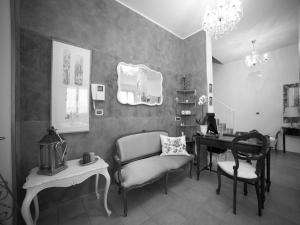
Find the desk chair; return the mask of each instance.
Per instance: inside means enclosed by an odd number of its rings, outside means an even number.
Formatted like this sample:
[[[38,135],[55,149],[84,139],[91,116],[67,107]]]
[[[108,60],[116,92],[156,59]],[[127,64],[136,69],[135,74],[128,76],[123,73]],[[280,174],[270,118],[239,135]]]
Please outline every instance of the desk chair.
[[[228,161],[218,162],[217,166],[218,180],[218,186],[216,192],[219,196],[221,187],[221,174],[233,180],[233,213],[236,214],[236,203],[237,181],[239,181],[247,184],[251,184],[255,186],[258,204],[258,213],[260,217],[262,212],[261,211],[263,202],[262,196],[264,196],[260,192],[260,183],[263,182],[262,179],[264,171],[264,161],[266,154],[267,142],[267,138],[261,134],[257,132],[251,132],[244,135],[238,136],[233,139],[232,144],[232,153],[235,161]],[[238,144],[241,141],[246,141],[253,138],[257,139],[257,141],[261,143],[260,151],[255,154],[248,154],[245,150],[239,149]],[[257,161],[256,165],[255,167],[248,163],[250,161]]]

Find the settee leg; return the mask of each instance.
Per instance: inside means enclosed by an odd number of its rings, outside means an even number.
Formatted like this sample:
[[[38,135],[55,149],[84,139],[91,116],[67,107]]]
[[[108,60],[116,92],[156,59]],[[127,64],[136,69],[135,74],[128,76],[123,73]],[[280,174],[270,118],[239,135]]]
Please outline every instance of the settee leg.
[[[127,194],[125,190],[123,189],[122,188],[123,201],[124,213],[124,217],[128,216],[127,215]]]
[[[165,185],[164,183],[165,188],[164,186],[165,190],[165,194],[168,194],[167,183],[168,185],[168,173],[166,173],[165,180]]]

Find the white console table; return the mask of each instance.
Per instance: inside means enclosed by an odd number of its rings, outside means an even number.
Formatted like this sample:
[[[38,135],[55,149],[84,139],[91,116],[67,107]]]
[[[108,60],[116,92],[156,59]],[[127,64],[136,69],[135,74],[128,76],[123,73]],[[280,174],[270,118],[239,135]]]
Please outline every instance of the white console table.
[[[104,194],[104,207],[109,217],[111,213],[107,206],[107,197],[110,184],[110,177],[107,169],[108,165],[104,160],[97,156],[98,158],[98,162],[92,164],[84,166],[79,166],[79,159],[67,161],[68,168],[52,176],[42,175],[37,174],[38,168],[34,168],[30,171],[29,175],[26,179],[26,183],[23,185],[23,189],[26,189],[26,195],[21,208],[22,215],[27,225],[35,225],[37,222],[39,214],[39,206],[38,201],[37,194],[44,189],[52,187],[66,187],[78,184],[84,181],[90,177],[94,175],[96,176],[95,189],[97,199],[99,199],[100,195],[98,191],[98,184],[99,174],[101,174],[106,178],[106,182]],[[35,211],[35,217],[33,221],[30,211],[30,205],[33,199]]]

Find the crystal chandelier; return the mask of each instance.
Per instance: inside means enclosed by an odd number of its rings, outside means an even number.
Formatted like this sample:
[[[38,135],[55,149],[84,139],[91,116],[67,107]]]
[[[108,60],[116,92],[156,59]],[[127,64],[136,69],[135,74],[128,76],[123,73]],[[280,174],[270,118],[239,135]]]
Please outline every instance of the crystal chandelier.
[[[216,40],[217,39],[225,33],[229,31],[232,31],[236,26],[236,25],[240,20],[243,14],[243,12],[242,5],[240,0],[218,0],[216,9],[211,10],[208,6],[205,13],[202,26],[204,30],[212,36],[214,36]]]
[[[255,50],[255,45],[254,47],[256,40],[252,40],[251,42],[253,46],[253,49],[250,55],[247,55],[245,58],[245,62],[248,67],[253,67],[260,63],[263,63],[268,61],[269,59],[269,55],[266,53],[265,53],[261,55]]]

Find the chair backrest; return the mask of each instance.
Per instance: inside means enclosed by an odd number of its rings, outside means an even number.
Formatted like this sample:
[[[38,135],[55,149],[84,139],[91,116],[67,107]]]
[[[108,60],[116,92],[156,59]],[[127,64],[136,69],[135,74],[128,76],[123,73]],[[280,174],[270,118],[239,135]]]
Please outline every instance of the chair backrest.
[[[122,163],[123,162],[128,161],[140,158],[146,157],[150,155],[157,154],[161,153],[161,144],[160,135],[163,135],[168,136],[168,133],[165,131],[149,131],[151,132],[146,132],[133,134],[122,137],[118,139],[116,143],[117,149],[117,153]]]
[[[245,160],[248,162],[250,162],[254,160],[257,161],[256,166],[256,174],[259,175],[262,169],[264,159],[266,154],[268,142],[267,137],[263,135],[256,131],[249,131],[251,132],[235,137],[232,142],[232,152],[235,162],[234,170],[235,176],[237,175],[237,171],[239,167],[239,160]],[[244,151],[244,148],[239,148],[239,144],[240,142],[244,142],[246,141],[251,141],[251,144],[256,145],[258,145],[257,146],[259,150],[255,152],[251,153],[247,152]],[[256,142],[253,141],[255,140]]]

